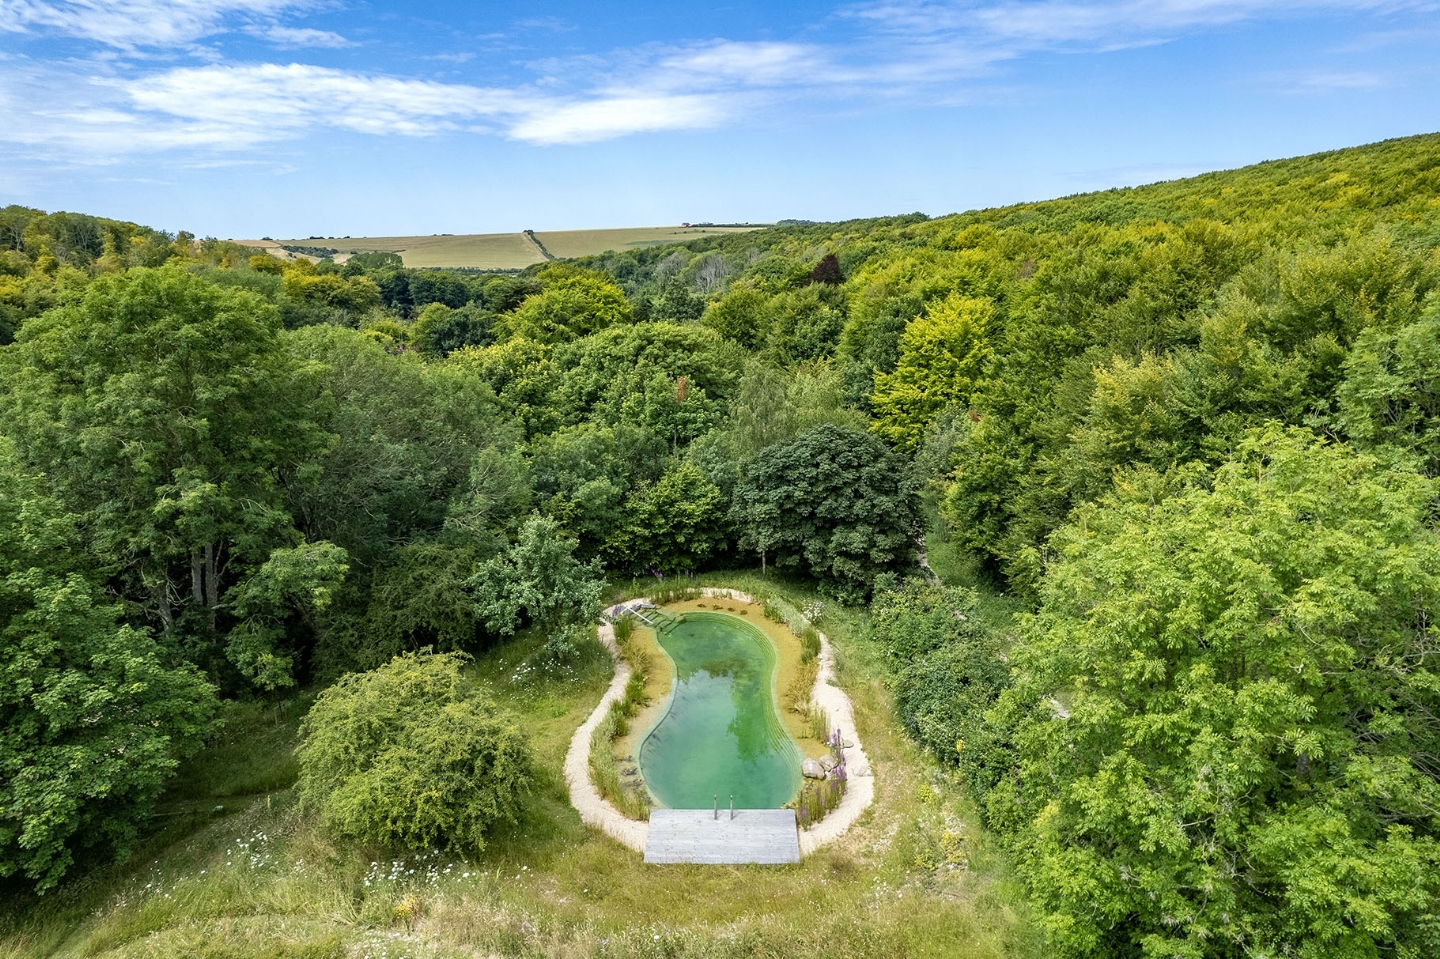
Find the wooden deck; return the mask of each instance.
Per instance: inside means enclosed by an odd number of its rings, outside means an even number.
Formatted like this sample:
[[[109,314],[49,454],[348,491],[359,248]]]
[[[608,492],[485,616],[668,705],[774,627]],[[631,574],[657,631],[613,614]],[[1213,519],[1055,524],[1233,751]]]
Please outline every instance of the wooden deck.
[[[728,809],[720,809],[718,820],[712,809],[692,810],[653,809],[650,814],[648,836],[644,857],[646,863],[757,864],[797,863],[800,857],[797,825],[794,812],[790,809],[735,810],[733,820]]]

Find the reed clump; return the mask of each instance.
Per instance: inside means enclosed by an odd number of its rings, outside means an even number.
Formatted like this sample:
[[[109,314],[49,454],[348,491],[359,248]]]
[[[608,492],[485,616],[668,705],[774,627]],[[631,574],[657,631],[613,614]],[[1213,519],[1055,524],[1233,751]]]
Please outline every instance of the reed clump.
[[[642,820],[647,819],[650,805],[643,787],[628,785],[624,780],[614,755],[614,743],[629,733],[631,721],[638,711],[651,701],[646,687],[652,664],[650,656],[635,640],[633,620],[623,616],[615,625],[614,634],[621,658],[631,666],[631,675],[620,698],[614,701],[592,736],[589,763],[592,780],[599,793],[627,818]]]

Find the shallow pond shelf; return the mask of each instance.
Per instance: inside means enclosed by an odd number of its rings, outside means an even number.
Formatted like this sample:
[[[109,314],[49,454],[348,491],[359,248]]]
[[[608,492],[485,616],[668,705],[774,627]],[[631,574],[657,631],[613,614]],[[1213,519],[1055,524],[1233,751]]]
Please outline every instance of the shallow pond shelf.
[[[728,809],[720,808],[717,819],[713,809],[655,809],[651,811],[644,861],[648,863],[753,864],[774,864],[797,863],[800,857],[798,832],[794,811],[790,809],[751,809],[735,810],[732,817]]]
[[[664,713],[647,733],[638,750],[639,769],[656,806],[678,809],[711,808],[716,796],[723,803],[732,796],[737,807],[752,809],[781,808],[799,792],[802,752],[783,724],[774,692],[778,656],[774,644],[760,629],[732,615],[690,611],[657,636],[659,646],[675,665],[675,681]]]

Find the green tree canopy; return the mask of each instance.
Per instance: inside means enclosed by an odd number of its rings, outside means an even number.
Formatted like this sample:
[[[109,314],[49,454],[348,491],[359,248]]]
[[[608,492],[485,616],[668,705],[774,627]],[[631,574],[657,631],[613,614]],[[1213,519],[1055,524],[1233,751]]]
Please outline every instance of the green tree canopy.
[[[380,305],[382,300],[381,291],[375,282],[366,276],[345,277],[336,272],[321,272],[307,259],[301,258],[286,266],[283,275],[283,290],[288,297],[299,302],[317,304],[354,314],[363,314]]]
[[[214,689],[191,666],[169,667],[148,631],[120,624],[121,607],[107,596],[84,567],[76,520],[43,490],[45,479],[21,468],[8,441],[0,437],[0,876],[24,875],[45,891],[66,875],[79,850],[90,848],[124,856],[134,843],[153,802],[182,757],[198,749],[214,717]]]
[[[494,396],[484,383],[457,364],[427,362],[412,353],[394,357],[360,332],[332,326],[318,326],[286,333],[283,341],[296,362],[314,371],[306,381],[305,405],[329,437],[326,447],[308,461],[306,471],[289,484],[288,504],[311,540],[328,540],[344,548],[359,570],[370,570],[389,562],[393,551],[419,534],[436,535],[445,524],[449,499],[465,483],[480,452],[513,445],[518,432],[504,424]]]
[[[185,616],[198,642],[216,628],[227,590],[277,548],[293,545],[299,537],[285,503],[284,486],[325,441],[302,397],[313,367],[295,361],[282,344],[276,310],[251,293],[214,287],[177,266],[103,277],[90,286],[81,300],[26,323],[16,344],[0,355],[0,407],[22,460],[42,473],[67,508],[83,517],[88,547],[119,574],[166,631]]]
[[[1368,330],[1360,336],[1345,362],[1346,378],[1337,391],[1339,410],[1338,423],[1350,437],[1369,448],[1395,451],[1413,457],[1429,476],[1440,476],[1440,306],[1433,307],[1418,321],[1394,331]]]
[[[915,451],[938,413],[949,405],[967,405],[991,353],[985,333],[993,315],[992,303],[953,294],[929,305],[925,313],[907,326],[899,341],[899,359],[894,372],[877,374],[870,402],[877,418],[873,429],[900,450]]]
[[[552,357],[552,347],[523,337],[515,337],[487,347],[463,347],[450,355],[447,365],[489,386],[499,400],[501,409],[523,428],[526,437],[551,432],[561,425],[562,417],[556,406],[555,392],[560,385],[561,375]]]
[[[702,317],[703,324],[749,350],[761,346],[770,326],[770,295],[749,286],[738,286],[733,288],[722,298],[710,305]]]
[[[549,344],[567,342],[627,321],[631,318],[631,307],[622,290],[603,274],[571,267],[553,267],[540,275],[545,289],[524,300],[515,311],[504,318],[509,334]]]
[[[471,304],[455,310],[441,303],[431,303],[422,310],[411,328],[411,337],[417,348],[430,357],[445,357],[456,350],[469,346],[487,346],[495,341],[496,316],[482,307]]]
[[[530,464],[541,510],[578,540],[577,555],[593,559],[626,522],[625,507],[632,490],[657,480],[663,471],[669,444],[649,431],[624,422],[612,427],[600,427],[587,423],[537,438],[530,446]]]
[[[1057,557],[1042,582],[1040,611],[1025,624],[1017,664],[1024,679],[991,717],[1000,728],[1014,725],[1019,764],[996,775],[987,800],[992,820],[1013,831],[1023,870],[1056,942],[1070,955],[1293,956],[1431,955],[1440,949],[1434,918],[1440,898],[1440,774],[1431,758],[1440,753],[1434,619],[1440,596],[1440,542],[1431,522],[1437,487],[1419,474],[1386,471],[1372,458],[1319,442],[1302,430],[1251,433],[1211,483],[1181,483],[1169,497],[1145,491],[1081,510],[1053,539]]]
[[[477,613],[491,632],[510,636],[521,624],[522,615],[546,634],[553,635],[572,625],[593,622],[597,616],[604,585],[598,563],[583,564],[574,557],[575,542],[563,536],[555,520],[536,514],[523,524],[516,542],[503,554],[485,562],[473,579]]]
[[[734,514],[744,545],[761,553],[778,566],[799,566],[847,595],[867,595],[876,577],[883,572],[903,572],[914,563],[920,527],[918,500],[908,465],[872,436],[855,429],[826,424],[760,452],[734,495]]]
[[[612,568],[637,573],[653,570],[665,574],[693,571],[702,567],[725,548],[728,533],[727,504],[722,492],[707,479],[698,466],[682,460],[674,463],[656,483],[639,488],[628,499],[622,518],[608,545]]]
[[[670,440],[684,442],[699,435],[720,421],[739,381],[743,360],[739,349],[707,328],[663,323],[649,323],[610,329],[557,350],[555,364],[562,372],[560,385],[551,401],[569,425],[588,419],[606,426],[624,422],[642,426]]]

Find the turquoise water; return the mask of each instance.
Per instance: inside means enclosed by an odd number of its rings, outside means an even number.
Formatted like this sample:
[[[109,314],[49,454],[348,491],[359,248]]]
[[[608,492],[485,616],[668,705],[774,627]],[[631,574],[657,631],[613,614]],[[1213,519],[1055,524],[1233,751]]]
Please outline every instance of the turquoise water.
[[[676,680],[667,711],[643,740],[639,753],[640,772],[655,801],[669,808],[710,808],[716,795],[724,808],[733,794],[736,808],[778,808],[793,799],[799,788],[801,751],[782,723],[774,693],[777,654],[773,643],[760,630],[738,618],[724,614],[689,612],[672,628],[658,634],[659,644],[676,665]]]

